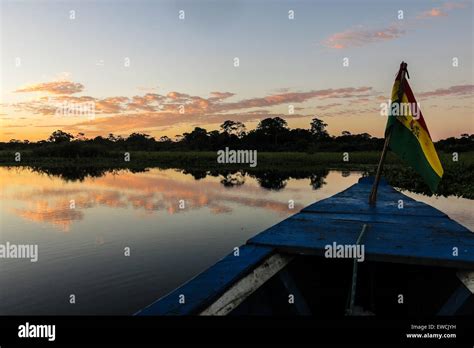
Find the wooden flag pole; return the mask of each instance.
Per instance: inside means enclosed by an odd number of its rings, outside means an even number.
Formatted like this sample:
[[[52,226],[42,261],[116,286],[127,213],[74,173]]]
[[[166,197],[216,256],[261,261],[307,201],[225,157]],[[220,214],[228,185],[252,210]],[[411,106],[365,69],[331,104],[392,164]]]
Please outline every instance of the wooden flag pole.
[[[369,205],[375,205],[376,203],[377,194],[378,186],[380,181],[382,170],[389,144],[391,135],[391,127],[385,135],[385,140],[382,152],[377,169],[375,178],[369,198]],[[403,86],[403,82],[405,79],[405,74],[407,74],[407,63],[403,62],[400,65],[400,82],[399,86],[398,95],[399,110],[402,110],[401,105],[402,99],[404,92]],[[391,115],[387,116],[391,118]]]

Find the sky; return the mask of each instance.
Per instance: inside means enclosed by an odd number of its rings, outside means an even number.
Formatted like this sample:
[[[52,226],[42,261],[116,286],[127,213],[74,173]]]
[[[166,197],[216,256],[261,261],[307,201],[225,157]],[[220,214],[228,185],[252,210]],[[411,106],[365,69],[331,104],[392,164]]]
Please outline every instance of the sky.
[[[293,128],[308,128],[312,118],[317,117],[327,122],[329,134],[338,135],[343,131],[383,136],[386,120],[381,114],[381,104],[388,101],[395,75],[402,60],[408,62],[409,82],[422,110],[433,140],[474,132],[473,1],[348,1],[229,0],[213,1],[109,1],[105,0],[85,1],[18,1],[0,0],[0,34],[1,80],[0,141],[45,139],[56,129],[92,137],[111,134],[126,136],[133,132],[143,132],[158,138],[164,135],[172,138],[197,126],[212,130],[228,119],[242,121],[251,130],[264,118],[280,116]]]

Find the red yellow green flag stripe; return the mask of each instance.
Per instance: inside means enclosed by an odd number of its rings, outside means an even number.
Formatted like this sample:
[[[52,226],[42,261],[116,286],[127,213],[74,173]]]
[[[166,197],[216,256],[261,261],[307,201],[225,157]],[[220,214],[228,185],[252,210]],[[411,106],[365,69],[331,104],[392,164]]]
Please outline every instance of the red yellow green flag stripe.
[[[392,89],[390,114],[386,126],[386,136],[390,130],[391,132],[389,145],[391,150],[399,156],[420,174],[431,190],[435,192],[443,174],[443,169],[439,159],[423,116],[410,87],[406,79],[401,79],[402,73],[402,69],[400,69]],[[401,103],[398,102],[401,82],[403,94],[401,99]]]

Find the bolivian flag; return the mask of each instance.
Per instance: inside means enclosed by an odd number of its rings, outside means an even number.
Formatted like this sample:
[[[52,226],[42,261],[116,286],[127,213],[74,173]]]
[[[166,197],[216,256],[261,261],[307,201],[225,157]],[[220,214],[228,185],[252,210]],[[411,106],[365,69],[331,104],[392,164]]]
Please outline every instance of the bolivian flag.
[[[398,73],[392,90],[390,114],[387,122],[385,134],[387,135],[391,130],[389,145],[392,151],[398,155],[420,174],[431,190],[435,192],[439,182],[443,174],[443,169],[439,159],[423,116],[407,80],[401,76],[406,70],[406,63],[402,63],[400,70]],[[401,105],[398,98],[402,92]]]

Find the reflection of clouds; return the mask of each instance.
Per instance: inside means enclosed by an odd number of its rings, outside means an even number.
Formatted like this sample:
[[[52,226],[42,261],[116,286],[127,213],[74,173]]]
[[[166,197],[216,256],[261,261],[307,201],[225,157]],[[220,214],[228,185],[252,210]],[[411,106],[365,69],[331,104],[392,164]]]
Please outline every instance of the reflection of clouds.
[[[215,214],[229,213],[232,212],[232,209],[229,207],[221,205],[214,205],[216,206],[211,206],[209,207],[212,213]]]
[[[97,236],[95,241],[95,245],[99,246],[103,246],[101,245],[105,244],[105,241],[103,237],[101,236]]]
[[[38,201],[29,205],[28,209],[12,209],[12,211],[22,218],[35,222],[50,223],[62,231],[66,232],[70,230],[70,227],[73,221],[82,220],[84,213],[75,209],[70,209],[68,204],[62,204],[50,206],[49,202],[45,201]]]
[[[125,171],[115,174],[109,173],[100,178],[88,179],[80,183],[66,183],[58,178],[43,178],[38,174],[25,169],[19,175],[6,169],[0,169],[6,180],[0,186],[2,194],[0,198],[22,202],[24,207],[10,209],[17,215],[32,221],[49,223],[63,231],[69,231],[72,223],[82,219],[84,215],[84,210],[100,206],[112,208],[129,208],[151,214],[158,211],[166,212],[171,215],[197,209],[207,208],[213,214],[224,214],[233,212],[232,205],[237,205],[267,210],[283,215],[295,212],[304,207],[297,204],[293,210],[289,210],[287,200],[279,201],[265,198],[266,193],[259,188],[251,185],[230,189],[226,188],[219,182],[223,177],[203,179],[198,182],[186,175],[172,170],[154,170],[144,173],[132,173]],[[185,200],[185,209],[179,209],[179,200]],[[70,200],[74,200],[75,208],[70,210]]]

